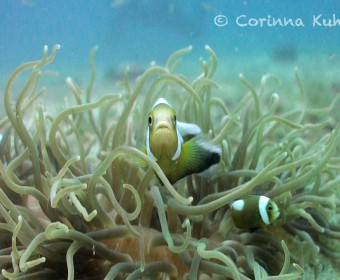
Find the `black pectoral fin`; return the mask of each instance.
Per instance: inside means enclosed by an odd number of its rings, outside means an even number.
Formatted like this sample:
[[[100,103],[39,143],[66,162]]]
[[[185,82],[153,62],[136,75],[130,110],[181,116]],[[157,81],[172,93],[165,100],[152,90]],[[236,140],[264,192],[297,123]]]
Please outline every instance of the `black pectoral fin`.
[[[220,162],[221,154],[221,149],[217,146],[212,145],[210,142],[206,142],[195,137],[190,140],[182,145],[182,152],[180,157],[178,166],[181,177],[196,173],[199,173],[204,171],[213,165]]]

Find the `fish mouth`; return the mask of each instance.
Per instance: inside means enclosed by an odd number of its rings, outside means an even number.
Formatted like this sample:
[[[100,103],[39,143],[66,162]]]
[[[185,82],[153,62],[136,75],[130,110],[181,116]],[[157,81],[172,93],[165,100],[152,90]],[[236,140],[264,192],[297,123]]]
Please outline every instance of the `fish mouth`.
[[[172,128],[171,126],[168,122],[162,121],[158,123],[155,127],[155,131],[160,130],[166,129],[169,130],[173,129]]]

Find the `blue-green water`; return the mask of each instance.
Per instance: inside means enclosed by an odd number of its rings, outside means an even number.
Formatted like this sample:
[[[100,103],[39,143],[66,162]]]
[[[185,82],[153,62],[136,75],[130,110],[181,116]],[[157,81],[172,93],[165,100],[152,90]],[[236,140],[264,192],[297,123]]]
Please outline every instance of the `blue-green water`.
[[[82,64],[93,46],[98,45],[100,50],[97,56],[98,67],[109,67],[121,62],[134,62],[145,63],[153,60],[162,63],[172,51],[193,44],[196,57],[204,52],[203,46],[207,44],[213,48],[219,57],[227,56],[236,57],[256,54],[271,53],[274,49],[288,46],[298,53],[323,53],[331,55],[339,55],[340,43],[340,0],[290,1],[268,0],[255,1],[217,0],[213,1],[149,0],[91,0],[87,1],[77,0],[70,1],[20,0],[2,0],[0,4],[0,54],[0,68],[10,71],[24,61],[40,57],[43,45],[61,44],[62,48],[55,63],[56,67],[73,67]],[[224,25],[226,17],[229,23]]]

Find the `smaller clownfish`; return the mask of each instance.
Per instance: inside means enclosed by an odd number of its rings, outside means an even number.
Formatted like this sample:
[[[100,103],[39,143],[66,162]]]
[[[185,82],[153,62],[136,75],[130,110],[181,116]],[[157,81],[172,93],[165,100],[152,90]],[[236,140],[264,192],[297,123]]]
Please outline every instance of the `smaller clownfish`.
[[[280,212],[278,207],[276,203],[269,198],[265,196],[252,195],[235,201],[231,204],[231,215],[234,223],[238,228],[249,229],[255,229],[267,226],[273,223],[280,216]]]

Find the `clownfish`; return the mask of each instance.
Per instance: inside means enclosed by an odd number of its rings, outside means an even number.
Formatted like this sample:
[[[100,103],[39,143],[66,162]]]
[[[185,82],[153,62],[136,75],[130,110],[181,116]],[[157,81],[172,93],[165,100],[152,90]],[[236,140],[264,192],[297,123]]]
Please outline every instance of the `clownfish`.
[[[273,223],[280,215],[280,211],[277,205],[274,201],[267,197],[262,195],[251,195],[241,199],[234,201],[231,205],[231,216],[234,223],[238,228],[249,229],[255,229],[267,226]]]
[[[194,124],[179,122],[176,117],[176,113],[169,103],[163,98],[159,98],[155,103],[148,115],[147,122],[148,122],[146,142],[146,152],[149,157],[156,161],[166,176],[172,184],[176,182],[180,179],[191,174],[203,172],[211,166],[220,162],[221,149],[209,143],[209,141],[205,141],[198,135],[201,131],[200,127]],[[185,139],[189,136],[190,139],[186,142]]]

